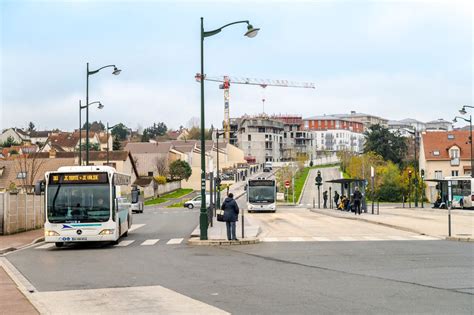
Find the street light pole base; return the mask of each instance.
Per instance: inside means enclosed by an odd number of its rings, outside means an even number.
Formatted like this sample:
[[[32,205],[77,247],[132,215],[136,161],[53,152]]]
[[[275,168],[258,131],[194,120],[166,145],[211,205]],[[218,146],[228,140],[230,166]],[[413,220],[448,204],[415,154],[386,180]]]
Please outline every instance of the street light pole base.
[[[200,240],[207,240],[208,238],[207,234],[208,226],[208,220],[207,213],[202,211],[200,213]]]

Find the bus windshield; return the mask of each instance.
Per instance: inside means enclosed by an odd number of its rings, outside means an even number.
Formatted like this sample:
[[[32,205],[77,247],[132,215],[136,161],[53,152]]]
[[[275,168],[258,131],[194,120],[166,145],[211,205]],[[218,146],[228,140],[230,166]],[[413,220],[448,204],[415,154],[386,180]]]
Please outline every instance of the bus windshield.
[[[264,187],[249,186],[248,189],[248,201],[251,203],[274,203],[275,201],[275,187],[273,186],[262,186]]]
[[[104,222],[109,220],[110,214],[110,189],[108,184],[83,184],[77,185],[63,184],[53,185],[49,184],[47,192],[47,209],[48,221],[51,223],[70,223],[93,222]]]

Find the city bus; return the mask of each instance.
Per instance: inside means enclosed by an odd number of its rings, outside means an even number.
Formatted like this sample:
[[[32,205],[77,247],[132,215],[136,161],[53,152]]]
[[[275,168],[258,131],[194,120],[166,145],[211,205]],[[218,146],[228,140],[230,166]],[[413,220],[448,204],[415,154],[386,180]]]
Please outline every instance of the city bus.
[[[107,241],[118,243],[120,236],[127,236],[128,231],[132,224],[132,193],[137,200],[139,195],[131,189],[131,179],[130,175],[119,173],[112,167],[106,166],[69,166],[61,167],[56,171],[46,172],[44,180],[36,185],[35,194],[45,193],[45,222],[44,226],[45,242],[55,243],[56,247],[61,247],[66,243],[74,242]]]
[[[474,190],[473,192],[474,184],[474,179],[469,176],[453,176],[451,177],[445,177],[444,180],[451,182],[452,200],[452,208],[474,208]]]
[[[276,212],[276,181],[273,179],[264,179],[260,178],[258,179],[252,179],[248,180],[247,187],[247,204],[249,212],[256,211],[267,211]]]

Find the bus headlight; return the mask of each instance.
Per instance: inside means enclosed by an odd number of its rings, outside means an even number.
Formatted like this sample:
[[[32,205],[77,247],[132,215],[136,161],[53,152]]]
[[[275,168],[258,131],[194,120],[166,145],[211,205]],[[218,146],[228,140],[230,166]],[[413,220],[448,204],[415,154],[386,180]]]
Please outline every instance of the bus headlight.
[[[114,234],[114,229],[106,229],[102,230],[99,234],[100,235],[110,235]]]
[[[45,236],[59,236],[59,233],[56,232],[51,230],[45,230]]]

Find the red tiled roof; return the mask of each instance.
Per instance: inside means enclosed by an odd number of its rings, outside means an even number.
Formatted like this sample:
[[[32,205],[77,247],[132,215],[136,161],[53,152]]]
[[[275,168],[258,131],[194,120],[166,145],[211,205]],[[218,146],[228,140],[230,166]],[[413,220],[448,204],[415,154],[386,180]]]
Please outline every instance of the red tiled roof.
[[[461,160],[470,160],[470,152],[469,135],[469,131],[454,130],[452,131],[438,131],[426,132],[422,134],[423,147],[425,155],[425,160],[450,160],[449,151],[450,147],[456,146],[460,148],[460,156]],[[435,153],[439,152],[439,155],[435,155]]]

